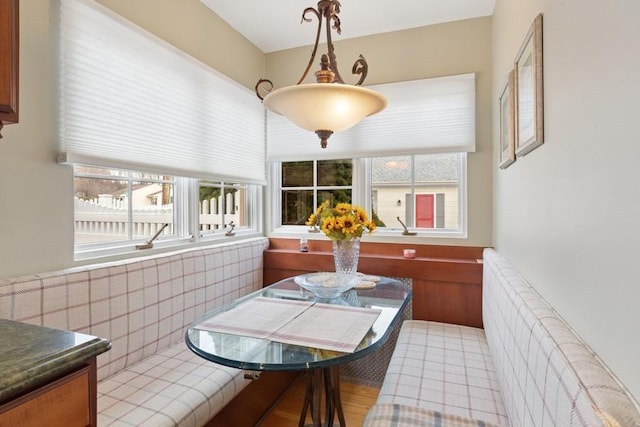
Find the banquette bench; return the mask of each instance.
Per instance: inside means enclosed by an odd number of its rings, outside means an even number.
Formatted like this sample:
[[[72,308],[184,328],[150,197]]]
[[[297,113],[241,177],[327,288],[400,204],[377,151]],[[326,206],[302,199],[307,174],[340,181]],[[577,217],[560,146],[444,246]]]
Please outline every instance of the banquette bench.
[[[263,252],[268,246],[268,238],[256,238],[217,246],[192,249],[154,256],[10,279],[0,280],[0,317],[38,325],[84,333],[108,339],[113,343],[111,350],[97,357],[98,395],[98,426],[203,426],[251,381],[244,379],[243,371],[214,364],[197,356],[185,346],[184,335],[187,326],[206,312],[262,287]]]
[[[505,259],[492,249],[485,249],[483,255],[483,329],[428,321],[405,321],[402,328],[376,403],[369,411],[364,422],[365,427],[437,426],[441,427],[494,426],[533,427],[556,426],[610,426],[629,427],[640,426],[640,415],[637,404],[588,347]]]

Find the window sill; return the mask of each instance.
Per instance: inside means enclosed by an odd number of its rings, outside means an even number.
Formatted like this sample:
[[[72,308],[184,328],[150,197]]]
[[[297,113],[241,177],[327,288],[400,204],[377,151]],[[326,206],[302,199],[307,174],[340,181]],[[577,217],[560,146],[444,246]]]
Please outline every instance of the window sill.
[[[366,234],[362,236],[363,241],[397,243],[424,243],[426,239],[465,239],[468,237],[466,231],[442,230],[444,231],[417,231],[417,235],[403,235],[403,228],[390,228],[382,229],[378,228],[371,234]],[[305,226],[282,226],[273,230],[268,237],[299,238],[306,238],[310,240],[328,240],[322,232],[308,232],[309,228]]]
[[[75,252],[75,262],[79,265],[97,262],[104,262],[141,257],[190,248],[219,244],[223,244],[235,241],[264,236],[254,230],[239,230],[232,236],[227,236],[223,233],[212,234],[202,237],[197,241],[190,239],[174,239],[158,240],[153,243],[153,248],[147,249],[135,249],[135,245],[143,242],[128,242],[122,245],[105,246],[85,249],[81,250]]]

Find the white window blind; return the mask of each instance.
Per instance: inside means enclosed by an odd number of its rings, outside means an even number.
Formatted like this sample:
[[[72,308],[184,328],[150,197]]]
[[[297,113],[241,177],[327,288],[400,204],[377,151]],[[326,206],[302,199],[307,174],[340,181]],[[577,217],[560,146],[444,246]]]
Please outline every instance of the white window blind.
[[[81,0],[62,0],[60,20],[60,119],[61,161],[117,168],[159,172],[173,175],[250,183],[265,184],[265,119],[263,107],[252,92],[93,1]]]
[[[282,116],[269,112],[267,118],[267,159],[277,161],[288,161],[369,157],[450,152],[475,152],[475,74],[461,75],[368,86],[387,97],[388,105],[382,112],[367,118],[352,128],[331,136],[326,149],[322,149],[316,135],[296,127]]]

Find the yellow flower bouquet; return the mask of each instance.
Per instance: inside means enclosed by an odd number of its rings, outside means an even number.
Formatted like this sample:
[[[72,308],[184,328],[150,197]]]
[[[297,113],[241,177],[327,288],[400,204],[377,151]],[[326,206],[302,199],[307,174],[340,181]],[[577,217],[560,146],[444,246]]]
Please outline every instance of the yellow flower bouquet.
[[[373,232],[376,227],[375,223],[368,219],[366,211],[359,206],[346,203],[339,203],[331,209],[329,201],[324,201],[309,218],[305,224],[314,228],[319,227],[322,232],[333,241],[342,241],[351,240],[355,238],[360,238],[365,231],[369,233]]]

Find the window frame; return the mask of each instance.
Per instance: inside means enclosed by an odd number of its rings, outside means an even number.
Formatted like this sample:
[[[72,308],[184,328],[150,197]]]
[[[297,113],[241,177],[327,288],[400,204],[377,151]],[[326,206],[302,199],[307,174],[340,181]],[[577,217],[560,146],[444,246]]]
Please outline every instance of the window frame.
[[[446,238],[464,239],[468,237],[468,184],[467,177],[468,171],[467,152],[458,152],[458,170],[459,194],[458,207],[459,229],[442,229],[434,228],[430,229],[409,227],[409,231],[417,233],[412,237],[441,239]],[[309,227],[302,225],[282,225],[280,219],[282,192],[282,162],[275,161],[270,164],[270,198],[272,202],[270,209],[270,235],[276,236],[291,237],[301,235],[308,232]],[[365,207],[370,216],[372,211],[371,200],[372,191],[371,174],[371,158],[353,159],[352,190],[352,203]],[[408,238],[401,233],[405,230],[399,223],[397,225],[377,228],[370,238],[373,240],[388,241]],[[415,177],[415,170],[412,170],[412,183]]]
[[[331,185],[318,185],[319,180],[318,173],[318,163],[327,160],[309,160],[304,162],[311,162],[313,165],[313,182],[311,186],[298,186],[284,187],[281,179],[282,175],[282,162],[279,162],[280,169],[279,192],[278,200],[279,206],[278,210],[281,214],[283,210],[282,201],[284,191],[312,191],[313,195],[313,205],[318,206],[319,204],[318,193],[324,191],[343,190],[347,190],[351,192],[352,200],[354,192],[353,183],[353,177],[355,166],[353,159],[335,159],[338,160],[350,160],[352,164],[352,184],[347,186]],[[280,220],[279,222],[281,226],[286,227],[290,224],[283,225],[281,219],[282,215],[280,215]],[[293,227],[299,227],[304,225],[290,225]]]
[[[220,180],[215,182],[208,180],[198,180],[197,191],[197,204],[196,211],[197,222],[194,229],[197,230],[198,239],[206,241],[216,237],[222,237],[219,235],[226,235],[228,224],[225,218],[226,202],[226,197],[222,197],[222,214],[224,226],[221,228],[210,230],[202,230],[199,217],[200,213],[200,208],[199,191],[202,186],[221,189],[223,195],[226,188],[243,187],[245,194],[245,210],[244,214],[247,224],[245,225],[236,224],[232,232],[237,233],[251,229],[251,218],[249,214],[250,210],[249,195],[253,186],[249,184],[234,182],[232,183]]]
[[[74,235],[74,261],[92,260],[98,258],[117,256],[148,255],[155,252],[192,247],[201,244],[221,243],[246,238],[263,236],[262,203],[262,186],[249,183],[233,182],[245,187],[245,198],[247,226],[235,228],[233,236],[227,236],[224,227],[212,233],[200,233],[199,192],[200,180],[196,178],[173,176],[174,193],[173,208],[173,233],[169,235],[160,235],[153,243],[153,247],[149,249],[136,249],[135,245],[146,242],[152,235],[139,239],[132,238],[130,230],[126,240],[96,243],[75,244],[75,225],[72,228]],[[81,166],[126,171],[128,175],[123,179],[128,181],[127,185],[130,191],[132,181],[139,181],[156,182],[157,180],[134,178],[132,174],[139,173],[152,174],[161,176],[166,175],[160,172],[135,171],[114,167],[110,167],[82,164],[77,165]],[[77,177],[104,178],[104,175],[83,173],[76,174],[75,168],[72,172],[72,180]],[[128,211],[129,223],[132,218],[132,202],[129,196]],[[73,213],[73,219],[75,223],[75,207]]]

